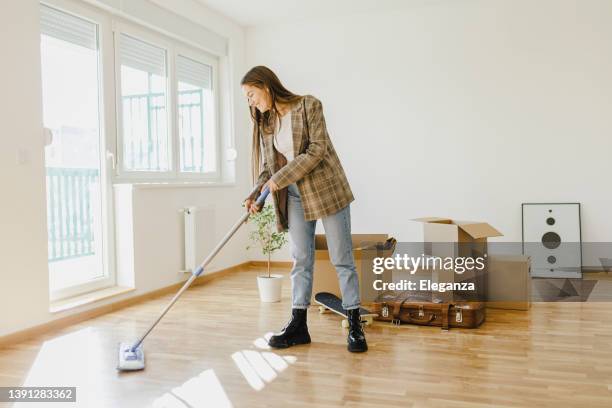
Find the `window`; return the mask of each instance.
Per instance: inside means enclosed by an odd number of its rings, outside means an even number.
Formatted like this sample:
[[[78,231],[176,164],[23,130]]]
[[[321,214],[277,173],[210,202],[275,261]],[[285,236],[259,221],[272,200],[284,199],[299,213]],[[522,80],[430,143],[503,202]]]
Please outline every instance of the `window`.
[[[214,172],[216,168],[215,160],[214,113],[214,102],[212,88],[212,67],[178,54],[176,62],[178,86],[178,123],[180,147],[180,172],[203,173]]]
[[[120,37],[121,85],[122,127],[123,169],[129,171],[146,171],[161,172],[170,170],[170,147],[168,134],[166,51],[160,48],[122,33]]]
[[[217,100],[215,82],[217,63],[215,58],[176,43],[162,36],[130,26],[120,25],[115,34],[120,74],[118,86],[120,90],[119,107],[119,176],[128,179],[164,180],[179,179],[215,179],[218,175]]]
[[[218,122],[218,70],[220,58],[204,52],[197,44],[204,39],[217,55],[223,56],[227,47],[226,41],[187,19],[170,18],[166,26],[161,20],[159,31],[138,25],[142,17],[123,13],[113,6],[106,11],[80,0],[44,0],[40,3],[42,100],[44,126],[51,130],[52,137],[45,149],[46,180],[47,186],[48,255],[51,301],[115,285],[115,255],[112,182],[217,180],[220,173]],[[172,32],[176,24],[185,24],[181,36],[160,34]]]

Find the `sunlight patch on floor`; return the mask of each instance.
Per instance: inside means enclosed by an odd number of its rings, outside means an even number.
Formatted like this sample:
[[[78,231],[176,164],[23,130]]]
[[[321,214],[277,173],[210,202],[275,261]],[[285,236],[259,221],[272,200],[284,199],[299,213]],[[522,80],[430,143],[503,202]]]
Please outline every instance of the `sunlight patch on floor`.
[[[196,377],[190,379],[180,386],[176,387],[153,402],[152,408],[200,408],[209,407],[230,408],[233,406],[221,384],[213,369],[207,369]]]
[[[107,362],[108,356],[104,352],[99,335],[93,328],[88,327],[44,342],[39,351],[32,365],[22,386],[34,386],[47,387],[51,386],[66,387],[76,387],[76,403],[66,403],[71,407],[95,407],[95,401],[89,401],[90,395],[99,395],[105,392],[105,382],[102,378],[105,370],[112,370],[112,363]],[[19,408],[40,406],[40,403],[16,403],[13,408]],[[53,403],[54,406],[64,406],[59,403]]]
[[[281,356],[269,351],[243,350],[238,352],[233,353],[231,357],[237,367],[240,371],[247,382],[254,390],[259,391],[263,389],[267,383],[274,381],[279,376],[277,375],[288,368],[290,364],[294,364],[298,359],[294,356]],[[266,333],[265,335],[253,341],[253,345],[259,349],[270,350],[267,341],[273,333]]]

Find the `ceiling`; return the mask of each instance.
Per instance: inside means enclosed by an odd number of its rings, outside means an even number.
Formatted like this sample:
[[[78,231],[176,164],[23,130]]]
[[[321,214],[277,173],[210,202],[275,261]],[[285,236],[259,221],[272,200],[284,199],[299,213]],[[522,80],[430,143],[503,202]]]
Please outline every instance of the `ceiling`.
[[[201,4],[225,16],[243,26],[256,26],[310,18],[318,16],[337,16],[372,11],[404,5],[408,3],[423,3],[428,0],[195,0]]]

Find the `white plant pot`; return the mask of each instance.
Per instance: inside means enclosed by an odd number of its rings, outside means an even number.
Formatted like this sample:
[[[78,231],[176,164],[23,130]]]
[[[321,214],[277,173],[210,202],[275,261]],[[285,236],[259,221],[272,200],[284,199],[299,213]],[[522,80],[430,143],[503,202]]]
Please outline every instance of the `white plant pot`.
[[[271,274],[269,278],[268,275],[257,276],[257,280],[260,297],[261,302],[279,302],[281,299],[281,295],[282,283],[283,275]]]

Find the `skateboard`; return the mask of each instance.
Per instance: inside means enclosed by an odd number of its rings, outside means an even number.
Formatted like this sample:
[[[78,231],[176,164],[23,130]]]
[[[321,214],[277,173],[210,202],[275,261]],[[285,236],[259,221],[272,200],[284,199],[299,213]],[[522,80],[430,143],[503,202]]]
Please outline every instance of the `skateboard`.
[[[342,308],[342,300],[333,294],[325,292],[315,294],[315,302],[319,304],[319,313],[324,313],[330,311],[344,317],[342,321],[342,327],[345,328],[349,327],[347,318],[348,318],[346,310]],[[367,327],[373,323],[373,318],[377,316],[377,315],[362,307],[361,306],[360,313],[361,320]]]

